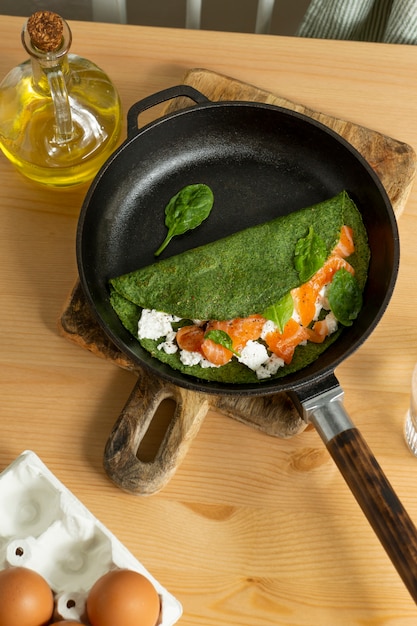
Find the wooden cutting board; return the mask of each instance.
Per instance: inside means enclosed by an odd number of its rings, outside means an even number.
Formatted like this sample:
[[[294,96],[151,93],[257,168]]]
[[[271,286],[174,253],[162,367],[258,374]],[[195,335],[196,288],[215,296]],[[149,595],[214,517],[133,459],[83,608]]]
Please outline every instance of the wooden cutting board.
[[[78,281],[70,294],[59,320],[59,330],[64,337],[96,355],[137,374],[138,380],[109,437],[104,452],[104,468],[114,483],[127,492],[139,495],[151,495],[163,488],[179,466],[209,410],[213,410],[243,422],[271,436],[290,437],[302,432],[306,426],[285,392],[263,397],[216,396],[183,389],[158,379],[139,367],[115,347],[103,331],[90,310]],[[416,172],[416,155],[409,145],[367,128],[307,108],[284,97],[205,69],[191,69],[184,78],[183,83],[193,86],[213,101],[228,100],[241,100],[263,102],[297,111],[317,120],[336,131],[354,146],[371,165],[381,180],[392,203],[396,216],[400,216],[405,206]],[[157,422],[159,426],[158,443],[155,454],[145,460],[138,452],[145,441],[151,425]],[[186,99],[178,98],[167,106],[165,113],[190,105]],[[173,400],[171,404],[167,415],[167,399]]]

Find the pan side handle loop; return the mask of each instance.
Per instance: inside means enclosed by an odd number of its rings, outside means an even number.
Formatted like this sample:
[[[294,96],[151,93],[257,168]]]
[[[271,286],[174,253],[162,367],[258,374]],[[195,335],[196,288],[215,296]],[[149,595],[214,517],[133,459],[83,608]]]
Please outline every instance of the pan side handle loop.
[[[189,391],[164,382],[142,371],[140,376],[107,441],[104,453],[104,468],[108,476],[117,486],[130,493],[138,495],[151,495],[161,490],[170,480],[185,456],[209,409],[207,395]],[[150,461],[143,461],[138,458],[138,450],[161,403],[170,398],[177,405],[154,458]]]
[[[417,529],[407,513],[370,449],[359,431],[352,423],[343,406],[343,392],[340,386],[331,386],[330,389],[310,399],[301,402],[305,418],[313,423],[349,487],[415,602],[417,602]],[[332,376],[332,383],[337,380]]]
[[[204,104],[211,101],[196,89],[188,85],[178,85],[158,92],[147,97],[137,102],[130,107],[127,116],[127,130],[128,138],[135,136],[138,132],[138,116],[146,110],[164,102],[181,97],[186,97],[198,104]]]

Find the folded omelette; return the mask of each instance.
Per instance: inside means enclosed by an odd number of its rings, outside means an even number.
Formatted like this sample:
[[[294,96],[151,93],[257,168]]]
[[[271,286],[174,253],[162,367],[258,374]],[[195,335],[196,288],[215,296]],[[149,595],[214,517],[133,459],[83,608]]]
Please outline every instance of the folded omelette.
[[[339,241],[341,228],[347,225],[353,231],[354,251],[348,258],[359,290],[363,290],[366,281],[370,254],[366,231],[359,211],[345,190],[333,198],[262,224],[256,225],[213,242],[156,262],[121,276],[110,279],[110,302],[122,323],[154,357],[185,374],[202,379],[228,383],[245,384],[283,376],[300,369],[315,360],[343,331],[343,324],[338,324],[338,329],[319,343],[307,341],[297,347],[290,363],[284,363],[270,374],[263,376],[240,360],[238,353],[225,365],[212,367],[203,360],[185,358],[173,339],[176,329],[186,324],[203,324],[211,320],[231,320],[262,314],[302,284],[294,258],[297,244],[312,232],[321,240],[328,258]],[[144,311],[160,312],[171,315],[172,329],[168,350],[166,334],[152,339],[138,335],[138,324]],[[258,343],[265,345],[264,341],[260,338]]]

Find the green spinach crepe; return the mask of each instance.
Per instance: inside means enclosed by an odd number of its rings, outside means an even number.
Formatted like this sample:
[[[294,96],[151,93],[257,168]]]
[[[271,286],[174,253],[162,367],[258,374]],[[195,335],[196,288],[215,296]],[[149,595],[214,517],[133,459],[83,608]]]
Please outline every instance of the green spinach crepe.
[[[300,275],[294,263],[295,250],[298,242],[313,230],[324,244],[328,257],[338,241],[343,224],[350,226],[354,232],[355,251],[349,258],[349,263],[354,269],[357,286],[362,291],[366,281],[370,254],[366,231],[359,211],[345,191],[333,198],[315,205],[246,229],[219,240],[184,252],[110,280],[110,302],[125,327],[138,338],[138,323],[143,309],[155,310],[171,314],[180,319],[177,326],[186,324],[183,320],[228,320],[262,313],[285,297],[291,290],[301,285]],[[156,339],[139,339],[141,345],[155,357],[181,372],[203,379],[237,384],[259,382],[256,373],[234,358],[222,367],[202,367],[198,365],[183,365],[179,352],[169,353],[157,348],[164,338]],[[342,332],[343,326],[321,343],[310,343],[297,347],[291,363],[280,368],[273,377],[277,378],[302,368],[317,358]]]

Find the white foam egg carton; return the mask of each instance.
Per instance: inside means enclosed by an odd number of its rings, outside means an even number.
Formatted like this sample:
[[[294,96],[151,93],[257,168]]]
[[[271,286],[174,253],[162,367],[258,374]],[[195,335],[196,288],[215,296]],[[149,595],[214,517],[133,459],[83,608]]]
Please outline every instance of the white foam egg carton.
[[[165,589],[110,531],[59,481],[34,452],[29,450],[24,452],[0,474],[0,569],[12,566],[22,566],[35,570],[44,577],[54,592],[56,600],[56,617],[71,620],[86,620],[85,607],[88,593],[95,581],[111,569],[126,568],[139,572],[150,580],[158,592],[161,602],[161,615],[157,626],[173,626],[182,615],[182,607],[178,600]]]

